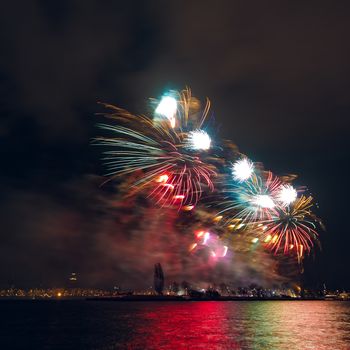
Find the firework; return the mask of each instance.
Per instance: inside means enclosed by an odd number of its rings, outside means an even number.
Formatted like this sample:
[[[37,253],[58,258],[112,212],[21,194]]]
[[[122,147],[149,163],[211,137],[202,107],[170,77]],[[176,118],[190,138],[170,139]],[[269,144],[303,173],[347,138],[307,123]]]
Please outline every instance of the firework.
[[[286,253],[295,251],[299,258],[302,257],[304,252],[309,252],[317,239],[318,235],[316,231],[316,224],[318,220],[311,211],[312,203],[312,197],[301,196],[300,198],[296,199],[292,205],[284,207],[281,207],[276,211],[277,215],[264,224],[265,229],[262,234],[264,243],[275,253],[282,251]]]
[[[190,131],[188,134],[187,143],[187,147],[194,150],[208,150],[210,147],[211,143],[211,139],[207,133],[205,131],[201,130],[196,130],[194,131]]]
[[[252,175],[254,171],[254,166],[252,162],[248,159],[246,158],[242,158],[234,163],[232,169],[232,173],[233,177],[236,181],[243,182],[249,179]]]
[[[177,109],[177,102],[175,98],[171,96],[164,96],[159,103],[155,111],[156,115],[166,118],[169,122],[172,128],[176,127],[175,126],[176,121],[175,117]]]
[[[273,209],[275,206],[275,204],[273,200],[270,195],[263,194],[259,194],[252,197],[251,202],[255,208],[262,209]]]
[[[207,98],[204,108],[201,110],[201,102],[192,96],[191,90],[187,88],[180,92],[174,91],[170,91],[159,100],[152,100],[156,105],[153,121],[159,124],[165,124],[165,126],[175,129],[178,133],[188,133],[192,131],[197,131],[201,130],[210,109],[210,102]]]
[[[276,209],[276,197],[281,184],[280,180],[270,172],[267,172],[264,178],[255,174],[252,175],[248,180],[243,183],[239,182],[234,184],[229,188],[225,190],[226,195],[225,200],[219,203],[220,206],[226,207],[220,211],[220,214],[227,212],[235,219],[239,218],[241,221],[241,225],[259,222],[271,218]]]
[[[182,111],[176,119],[177,123],[181,121],[176,128],[172,128],[166,123],[158,122],[146,116],[135,116],[126,111],[110,105],[105,105],[113,110],[106,116],[116,121],[116,125],[104,124],[99,124],[99,127],[111,133],[111,137],[102,137],[97,139],[99,145],[108,147],[104,159],[108,171],[107,176],[115,177],[131,174],[139,174],[138,179],[132,186],[130,194],[149,187],[149,196],[155,199],[158,204],[165,205],[174,205],[178,207],[195,205],[200,198],[204,189],[214,190],[212,178],[216,173],[213,166],[201,159],[200,155],[187,147],[189,139],[193,139],[193,147],[199,149],[206,148],[210,139],[206,133],[198,130],[184,131],[189,125],[189,117],[188,110],[191,99],[190,93],[186,92],[180,101],[178,110]],[[175,107],[167,99],[156,108],[168,117]],[[203,115],[197,124],[201,125],[203,121]],[[168,102],[173,108],[167,107]]]
[[[214,258],[222,258],[226,256],[228,250],[227,246],[222,244],[222,242],[218,236],[209,232],[210,231],[202,231],[204,230],[196,232],[195,237],[197,241],[190,246],[190,251],[192,252],[199,249],[205,249],[209,251],[209,255]]]
[[[290,205],[292,203],[296,200],[297,196],[297,192],[292,186],[288,184],[285,184],[281,186],[281,187],[278,194],[278,201],[279,201],[281,205],[286,206]]]

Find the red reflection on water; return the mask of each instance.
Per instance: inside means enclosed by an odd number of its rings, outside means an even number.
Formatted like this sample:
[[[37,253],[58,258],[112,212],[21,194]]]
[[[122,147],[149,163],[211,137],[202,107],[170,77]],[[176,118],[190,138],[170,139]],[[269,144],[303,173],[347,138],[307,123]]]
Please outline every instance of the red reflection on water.
[[[132,318],[129,324],[132,329],[132,337],[127,343],[126,348],[135,349],[218,349],[222,350],[239,349],[276,349],[280,350],[299,349],[322,350],[348,350],[350,341],[350,305],[345,302],[305,301],[241,301],[237,302],[178,302],[148,303],[140,304],[132,313]]]
[[[130,341],[134,346],[147,349],[189,349],[239,349],[242,347],[235,340],[238,336],[237,332],[233,329],[229,328],[228,322],[222,322],[229,318],[224,302],[201,302],[171,303],[157,304],[149,311],[143,314],[143,320],[137,329],[135,329],[135,337]],[[231,305],[230,313],[232,318],[232,307]]]

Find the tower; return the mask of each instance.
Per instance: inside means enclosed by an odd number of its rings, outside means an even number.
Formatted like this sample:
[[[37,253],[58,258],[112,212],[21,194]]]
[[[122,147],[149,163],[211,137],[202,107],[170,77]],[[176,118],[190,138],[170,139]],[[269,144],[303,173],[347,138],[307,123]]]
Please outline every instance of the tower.
[[[163,294],[164,284],[164,276],[162,268],[160,263],[156,263],[154,267],[154,290],[158,293],[156,294],[161,295]]]

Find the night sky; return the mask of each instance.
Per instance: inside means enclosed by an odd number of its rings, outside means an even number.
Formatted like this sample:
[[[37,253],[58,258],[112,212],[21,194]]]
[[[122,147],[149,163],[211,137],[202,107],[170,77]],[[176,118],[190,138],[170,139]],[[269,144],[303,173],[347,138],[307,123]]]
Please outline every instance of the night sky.
[[[196,1],[60,1],[12,1],[2,5],[1,20],[0,93],[1,102],[0,137],[1,166],[0,175],[0,286],[59,286],[72,271],[79,271],[84,285],[109,285],[114,283],[123,264],[116,251],[122,251],[121,242],[107,243],[113,240],[113,233],[100,209],[109,193],[99,186],[103,172],[99,151],[90,145],[90,140],[99,133],[95,127],[98,117],[94,114],[101,111],[98,101],[109,102],[138,113],[150,112],[149,97],[159,97],[165,90],[191,87],[194,95],[202,99],[208,96],[212,102],[212,117],[220,135],[231,140],[254,161],[260,161],[276,174],[298,173],[297,185],[306,185],[319,205],[317,212],[328,229],[321,233],[322,252],[316,251],[315,257],[307,262],[305,279],[309,283],[315,285],[325,282],[331,288],[350,288],[349,184],[350,33],[349,1]],[[109,215],[119,215],[117,209]]]

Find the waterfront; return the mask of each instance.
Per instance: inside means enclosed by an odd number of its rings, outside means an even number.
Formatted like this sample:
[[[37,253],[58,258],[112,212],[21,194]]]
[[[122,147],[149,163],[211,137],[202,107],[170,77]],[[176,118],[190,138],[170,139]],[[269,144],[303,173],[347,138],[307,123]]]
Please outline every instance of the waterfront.
[[[165,303],[161,302],[127,302],[126,303],[58,300],[9,301],[1,300],[0,305],[2,324],[0,328],[0,345],[2,349],[91,349],[100,350],[123,349],[296,349],[326,349],[341,350],[350,349],[350,302],[343,301],[269,301],[189,302],[185,303],[169,302]]]

